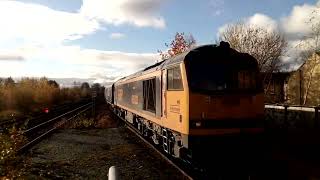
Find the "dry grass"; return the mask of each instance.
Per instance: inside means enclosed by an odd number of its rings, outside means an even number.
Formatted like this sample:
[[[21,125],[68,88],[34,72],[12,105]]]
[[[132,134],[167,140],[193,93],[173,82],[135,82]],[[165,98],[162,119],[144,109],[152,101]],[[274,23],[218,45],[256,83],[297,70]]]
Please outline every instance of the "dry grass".
[[[80,115],[73,119],[62,128],[71,129],[87,129],[94,128],[96,125],[96,123],[92,117],[90,117],[86,114],[81,114],[83,115]],[[91,111],[87,112],[87,113],[91,113],[89,112]]]

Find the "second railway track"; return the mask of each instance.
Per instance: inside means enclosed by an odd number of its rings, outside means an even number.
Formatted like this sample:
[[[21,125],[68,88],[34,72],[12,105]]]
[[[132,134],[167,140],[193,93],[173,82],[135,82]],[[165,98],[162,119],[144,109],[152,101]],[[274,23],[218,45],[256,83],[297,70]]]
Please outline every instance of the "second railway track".
[[[74,118],[83,113],[87,111],[93,107],[93,102],[90,102],[83,105],[79,106],[61,114],[49,119],[44,120],[46,121],[41,121],[37,124],[35,124],[31,127],[30,127],[23,131],[23,135],[27,136],[28,141],[18,149],[18,153],[22,153],[32,146],[38,142],[47,135],[51,133],[55,130]]]
[[[65,112],[69,111],[86,103],[92,102],[89,100],[91,99],[84,99],[77,102],[67,103],[64,104],[51,107],[49,112],[39,112],[32,115],[34,117],[22,117],[16,118],[13,114],[11,119],[0,120],[0,132],[5,132],[7,128],[10,128],[14,126],[19,127],[22,125],[27,123],[27,128],[35,125],[46,120],[51,119]]]

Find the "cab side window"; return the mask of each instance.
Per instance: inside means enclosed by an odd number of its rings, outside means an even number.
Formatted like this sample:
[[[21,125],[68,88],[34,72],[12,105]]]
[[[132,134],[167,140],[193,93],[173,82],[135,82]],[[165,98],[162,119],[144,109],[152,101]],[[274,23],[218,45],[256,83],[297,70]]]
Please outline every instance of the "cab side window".
[[[167,72],[167,89],[170,90],[183,90],[183,87],[181,73],[180,68],[181,67],[177,66],[176,67],[168,69]]]

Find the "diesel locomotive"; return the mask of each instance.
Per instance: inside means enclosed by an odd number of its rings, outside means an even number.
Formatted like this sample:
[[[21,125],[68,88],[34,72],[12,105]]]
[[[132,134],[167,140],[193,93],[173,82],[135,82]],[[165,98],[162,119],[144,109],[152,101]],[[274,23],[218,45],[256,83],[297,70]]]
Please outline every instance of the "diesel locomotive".
[[[259,80],[259,70],[257,60],[248,54],[238,52],[230,47],[227,42],[220,42],[220,45],[206,45],[200,46],[178,55],[155,64],[133,74],[118,80],[105,90],[105,97],[115,113],[131,125],[144,136],[148,138],[170,155],[182,159],[191,160],[208,148],[211,142],[218,137],[229,137],[244,134],[255,135],[263,132],[264,106],[264,100],[262,84]]]

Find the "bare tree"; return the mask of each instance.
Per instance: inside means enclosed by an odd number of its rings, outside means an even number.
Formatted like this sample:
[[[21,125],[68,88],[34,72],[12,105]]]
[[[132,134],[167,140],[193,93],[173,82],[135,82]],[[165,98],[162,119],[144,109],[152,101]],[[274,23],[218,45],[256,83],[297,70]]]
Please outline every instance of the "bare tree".
[[[249,25],[243,22],[237,22],[239,23],[232,24],[226,27],[220,34],[219,41],[225,41],[229,42],[230,46],[240,52],[248,53],[257,59],[259,65],[260,71],[264,72],[263,83],[268,84],[265,90],[267,93],[272,75],[272,71],[273,72],[279,71],[282,65],[280,57],[284,54],[287,44],[286,40],[282,34],[276,31],[273,31],[252,25]]]
[[[320,15],[320,7],[318,6],[310,15],[310,19],[306,22],[306,26],[310,27],[310,32],[305,35],[298,46],[298,47],[301,51],[301,55],[302,59],[306,60],[309,59],[310,63],[310,65],[306,68],[307,80],[307,85],[304,92],[303,103],[304,106],[307,102],[307,100],[311,84],[314,73],[315,68],[320,62],[320,19],[318,18]]]
[[[167,59],[174,56],[184,52],[195,46],[196,42],[192,35],[191,34],[187,35],[186,36],[183,32],[181,33],[177,32],[174,39],[170,44],[165,43],[165,46],[170,49],[168,49],[167,52],[165,52],[158,50],[158,54],[159,52],[162,59],[162,60]]]

